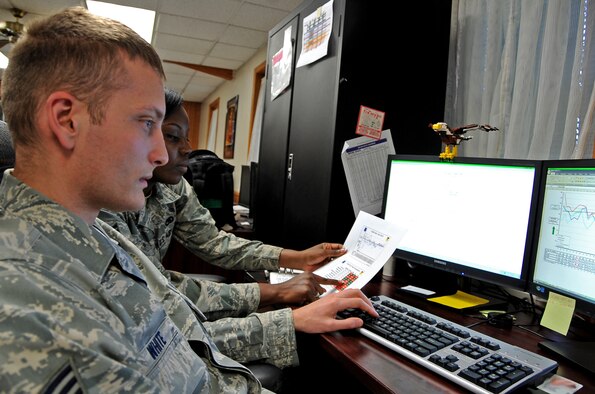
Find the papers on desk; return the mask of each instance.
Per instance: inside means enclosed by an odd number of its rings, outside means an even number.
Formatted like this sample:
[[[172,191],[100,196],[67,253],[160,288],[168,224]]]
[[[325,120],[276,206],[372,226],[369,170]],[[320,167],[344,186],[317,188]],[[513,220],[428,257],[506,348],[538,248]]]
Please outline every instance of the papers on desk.
[[[340,287],[323,285],[328,291],[322,295],[346,288],[361,288],[371,280],[393,254],[404,234],[405,230],[361,210],[344,244],[348,252],[344,255],[334,260],[315,271],[316,274],[324,277],[343,280],[345,285]]]
[[[250,211],[249,208],[245,207],[241,205],[234,205],[233,208],[234,214],[239,214],[243,216],[248,216]]]
[[[537,387],[538,389],[550,394],[571,394],[577,391],[583,387],[583,385],[579,383],[573,381],[569,379],[556,374],[547,378],[542,384]]]
[[[349,191],[355,215],[361,210],[374,215],[381,213],[383,200],[384,187],[388,155],[396,153],[389,128],[382,132],[380,140],[364,136],[345,141],[341,156]]]

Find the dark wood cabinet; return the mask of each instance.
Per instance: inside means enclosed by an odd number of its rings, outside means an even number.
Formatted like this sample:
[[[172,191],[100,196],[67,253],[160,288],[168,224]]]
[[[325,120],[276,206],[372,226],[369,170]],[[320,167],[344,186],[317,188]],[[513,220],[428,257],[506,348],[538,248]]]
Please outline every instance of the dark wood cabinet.
[[[440,154],[441,141],[427,125],[443,120],[446,85],[451,6],[451,1],[433,0],[425,2],[410,2],[399,12],[387,11],[385,3],[355,0],[334,0],[332,26],[327,55],[311,64],[295,68],[302,46],[303,21],[327,1],[315,0],[305,2],[269,32],[265,101],[255,197],[253,208],[254,230],[258,239],[281,246],[300,249],[322,242],[343,242],[355,219],[341,160],[341,151],[345,141],[357,137],[355,133],[360,106],[364,105],[385,112],[384,129],[390,129],[397,153],[420,154]],[[283,47],[284,37],[290,27],[293,46],[292,76],[289,87],[275,99],[271,99],[271,63],[273,56]],[[291,179],[287,176],[291,167]]]

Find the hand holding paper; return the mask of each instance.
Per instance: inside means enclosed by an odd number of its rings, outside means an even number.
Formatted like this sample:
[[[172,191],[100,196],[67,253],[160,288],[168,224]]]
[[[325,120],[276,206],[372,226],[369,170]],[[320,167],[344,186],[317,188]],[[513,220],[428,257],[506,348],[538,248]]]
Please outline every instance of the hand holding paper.
[[[360,289],[371,280],[384,265],[392,255],[405,233],[403,229],[371,214],[360,211],[344,244],[347,250],[346,254],[314,271],[317,275],[328,278],[342,280],[345,284],[341,286],[324,286],[328,291],[322,295],[347,288],[355,288]]]

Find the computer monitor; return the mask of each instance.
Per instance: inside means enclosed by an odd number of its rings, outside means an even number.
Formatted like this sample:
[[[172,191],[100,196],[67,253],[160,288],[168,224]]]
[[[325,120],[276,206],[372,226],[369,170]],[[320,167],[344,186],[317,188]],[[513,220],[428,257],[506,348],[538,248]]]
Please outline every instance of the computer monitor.
[[[250,208],[251,192],[251,165],[242,165],[241,168],[240,189],[239,196],[239,204],[247,208]]]
[[[534,294],[546,299],[551,291],[575,299],[577,309],[591,316],[595,316],[595,164],[595,160],[570,160],[544,161],[541,197],[536,224],[536,237],[533,274],[532,272],[530,291]]]
[[[458,157],[451,162],[441,161],[437,156],[391,155],[388,159],[382,215],[384,219],[405,229],[406,233],[395,251],[394,256],[411,263],[452,273],[458,283],[461,278],[471,278],[501,286],[526,290],[530,262],[534,220],[537,206],[537,196],[541,165],[541,161]],[[434,276],[441,279],[448,276],[433,272]]]
[[[552,160],[544,161],[536,228],[532,275],[530,277],[530,292],[539,297],[548,300],[551,292],[576,300],[575,310],[588,316],[595,317],[595,159],[583,160]],[[555,352],[595,373],[594,342],[577,342],[571,341],[558,343],[545,340],[539,345]]]

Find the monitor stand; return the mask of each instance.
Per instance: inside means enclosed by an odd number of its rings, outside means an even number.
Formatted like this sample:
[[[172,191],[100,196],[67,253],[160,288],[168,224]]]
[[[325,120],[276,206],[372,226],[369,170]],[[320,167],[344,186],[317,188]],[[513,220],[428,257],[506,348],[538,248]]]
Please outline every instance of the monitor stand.
[[[481,310],[507,310],[508,302],[509,301],[486,295],[471,289],[470,281],[453,273],[439,271],[435,269],[411,263],[401,260],[396,267],[396,275],[405,279],[407,284],[423,290],[429,290],[434,293],[430,295],[421,293],[416,290],[408,290],[408,287],[401,288],[401,290],[429,300],[435,302],[431,299],[440,297],[438,304],[449,308],[453,308],[465,313]],[[479,297],[487,300],[487,303],[481,303],[474,305],[471,299],[475,297]],[[461,304],[469,305],[461,308]],[[449,299],[441,298],[443,297],[449,297]]]
[[[509,306],[509,302],[507,299],[498,297],[497,295],[491,294],[487,294],[480,288],[476,284],[481,282],[475,282],[475,287],[473,284],[473,280],[466,278],[459,278],[459,288],[463,291],[475,296],[482,298],[488,301],[487,303],[480,304],[476,306],[472,306],[468,308],[465,308],[465,312],[473,310],[477,311],[484,310],[498,310],[507,311]]]
[[[595,342],[582,342],[578,341],[558,342],[551,341],[543,341],[539,343],[539,347],[555,353],[580,367],[584,368],[592,374],[595,374]]]

